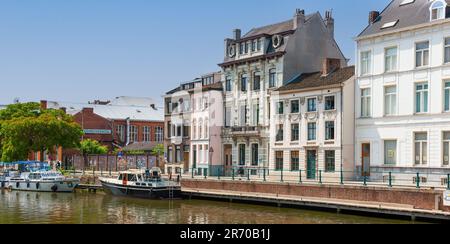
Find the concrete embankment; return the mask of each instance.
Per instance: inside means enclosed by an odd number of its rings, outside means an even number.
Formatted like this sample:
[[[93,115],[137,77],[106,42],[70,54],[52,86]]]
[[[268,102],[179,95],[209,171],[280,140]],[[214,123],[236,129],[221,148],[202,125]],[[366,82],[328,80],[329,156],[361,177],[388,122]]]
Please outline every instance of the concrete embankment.
[[[443,190],[378,187],[345,186],[337,185],[308,185],[298,184],[268,183],[245,181],[226,181],[204,180],[183,179],[182,184],[184,194],[188,197],[201,198],[206,198],[218,200],[240,201],[253,203],[272,204],[300,207],[307,207],[340,211],[349,211],[364,214],[383,214],[391,216],[406,217],[413,219],[420,218],[450,221],[450,207],[443,206]]]

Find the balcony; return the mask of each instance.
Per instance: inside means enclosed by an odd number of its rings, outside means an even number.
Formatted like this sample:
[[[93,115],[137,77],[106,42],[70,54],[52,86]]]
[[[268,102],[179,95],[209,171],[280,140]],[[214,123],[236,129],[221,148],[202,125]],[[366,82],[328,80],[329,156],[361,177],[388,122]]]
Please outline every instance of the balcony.
[[[261,129],[259,126],[234,126],[236,127],[231,127],[231,135],[234,136],[259,136]]]

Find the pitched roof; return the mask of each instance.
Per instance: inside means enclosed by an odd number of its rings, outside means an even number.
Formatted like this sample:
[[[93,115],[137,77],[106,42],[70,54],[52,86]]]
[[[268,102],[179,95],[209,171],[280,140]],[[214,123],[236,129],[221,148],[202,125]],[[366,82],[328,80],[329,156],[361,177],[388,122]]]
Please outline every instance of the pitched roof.
[[[263,34],[272,35],[289,31],[294,30],[294,23],[292,19],[286,21],[274,24],[256,28],[254,28],[242,37],[246,38]],[[313,14],[309,14],[305,18],[307,22]]]
[[[391,31],[422,24],[430,22],[430,7],[433,1],[427,0],[416,0],[412,3],[400,6],[404,0],[393,0],[382,12],[378,18],[374,23],[367,26],[365,30],[360,33],[358,37],[363,37],[376,34],[380,34],[386,32]],[[385,24],[389,23],[398,21],[395,26],[388,28],[382,28]],[[450,0],[445,1],[450,5]]]
[[[283,91],[298,90],[311,88],[315,88],[332,85],[339,84],[348,80],[355,75],[355,67],[353,66],[343,68],[339,69],[331,73],[324,77],[321,72],[308,73],[302,74],[293,79],[291,82],[283,86],[276,90],[281,92]]]

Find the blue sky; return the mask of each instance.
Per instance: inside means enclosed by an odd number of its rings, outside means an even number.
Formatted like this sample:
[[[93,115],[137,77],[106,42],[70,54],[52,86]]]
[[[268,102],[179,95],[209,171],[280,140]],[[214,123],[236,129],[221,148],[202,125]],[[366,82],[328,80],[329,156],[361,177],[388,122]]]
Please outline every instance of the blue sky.
[[[120,95],[135,96],[150,96],[161,100],[162,94],[180,83],[219,69],[217,65],[223,58],[223,40],[232,35],[232,29],[241,28],[244,33],[252,28],[286,20],[292,17],[296,8],[305,9],[307,13],[318,11],[323,14],[325,10],[332,9],[336,22],[336,39],[347,57],[353,59],[355,45],[352,39],[367,26],[369,10],[382,10],[391,0],[228,0],[224,1],[204,0],[166,0],[162,1],[136,0],[1,0],[0,5],[0,103],[10,103],[17,97],[24,101],[47,99],[52,100],[82,102],[97,99],[109,99]]]

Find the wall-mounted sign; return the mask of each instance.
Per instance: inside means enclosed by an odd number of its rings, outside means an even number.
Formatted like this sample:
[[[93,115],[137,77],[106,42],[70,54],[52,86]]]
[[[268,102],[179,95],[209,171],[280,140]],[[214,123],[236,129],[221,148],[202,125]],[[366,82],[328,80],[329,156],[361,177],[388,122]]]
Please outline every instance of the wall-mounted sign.
[[[84,133],[87,134],[102,134],[106,135],[108,134],[112,134],[112,131],[111,130],[95,129],[84,129]]]
[[[444,201],[444,206],[450,206],[450,191],[445,191],[444,194],[444,199],[443,197]]]

